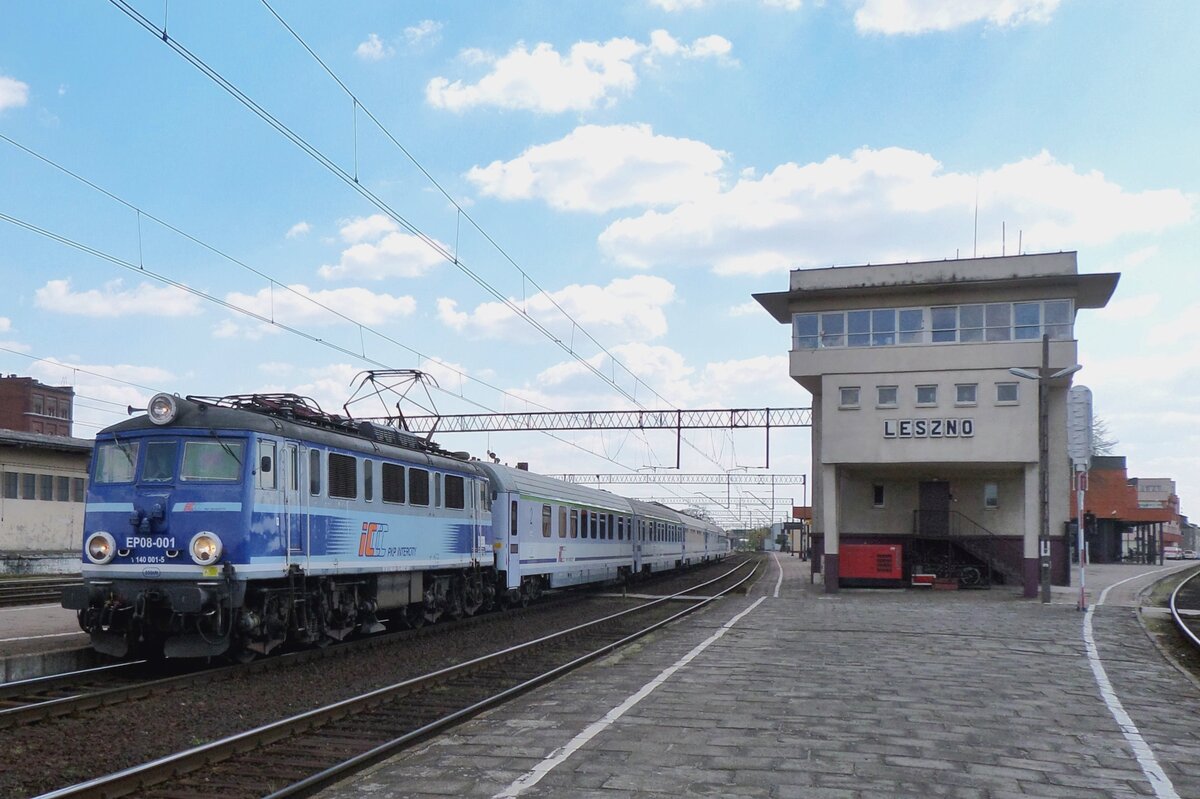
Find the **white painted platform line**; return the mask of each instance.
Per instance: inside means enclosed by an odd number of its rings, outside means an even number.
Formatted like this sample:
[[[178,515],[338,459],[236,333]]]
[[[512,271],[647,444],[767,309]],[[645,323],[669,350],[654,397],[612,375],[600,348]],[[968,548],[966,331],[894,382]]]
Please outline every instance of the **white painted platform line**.
[[[1180,799],[1171,782],[1158,763],[1153,752],[1142,736],[1136,725],[1126,712],[1116,694],[1104,668],[1094,640],[1092,620],[1094,608],[1103,604],[1108,593],[1113,588],[1138,578],[1168,570],[1162,569],[1131,577],[1113,584],[1104,589],[1095,603],[1088,608],[1083,625],[1083,635],[1089,662],[1103,700],[1132,748],[1137,759],[1156,796],[1160,799]]]
[[[733,617],[711,636],[662,672],[619,705],[611,710],[601,719],[591,724],[564,746],[554,751],[535,767],[512,783],[503,791],[494,795],[493,799],[512,799],[535,785],[555,768],[634,707],[721,637],[738,622],[764,601],[764,596]]]
[[[26,605],[4,608],[0,608],[0,613],[5,613],[26,611],[49,608],[62,608],[61,604],[55,603],[46,603],[48,604]]]
[[[0,643],[4,643],[25,641],[48,638],[84,635],[85,633],[81,630],[72,632],[53,634],[47,634],[19,637],[0,639]]]
[[[783,579],[783,569],[776,552],[772,552],[775,564],[779,571],[779,576],[773,594],[773,598],[778,598],[780,594],[780,590]]]

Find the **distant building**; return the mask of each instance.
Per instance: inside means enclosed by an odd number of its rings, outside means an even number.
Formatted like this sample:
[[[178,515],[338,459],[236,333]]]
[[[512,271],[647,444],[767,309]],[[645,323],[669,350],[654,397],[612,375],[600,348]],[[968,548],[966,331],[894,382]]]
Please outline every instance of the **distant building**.
[[[1166,546],[1184,546],[1183,526],[1186,520],[1179,513],[1179,499],[1175,492],[1175,481],[1164,478],[1132,478],[1128,476],[1125,456],[1094,456],[1091,463],[1084,502],[1087,542],[1090,560],[1094,562],[1119,562],[1156,563],[1162,561],[1162,549]],[[1071,499],[1072,518],[1077,518],[1077,498],[1073,495]]]
[[[23,573],[70,573],[79,571],[84,505],[92,441],[67,437],[0,429],[0,574]]]
[[[0,429],[4,429],[57,436],[71,436],[74,390],[68,386],[57,387],[45,385],[30,377],[22,377],[11,374],[0,378]]]

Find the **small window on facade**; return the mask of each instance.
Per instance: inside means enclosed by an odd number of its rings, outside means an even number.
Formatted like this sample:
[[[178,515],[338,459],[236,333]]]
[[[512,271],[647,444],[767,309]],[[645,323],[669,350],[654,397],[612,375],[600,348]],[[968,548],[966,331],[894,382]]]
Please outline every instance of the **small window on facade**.
[[[70,478],[63,476],[55,478],[55,500],[65,502],[70,500]]]
[[[328,495],[335,498],[352,499],[357,498],[357,459],[351,456],[331,452],[328,456]]]
[[[57,416],[57,404],[54,398],[47,397],[45,403],[44,414],[52,417]]]
[[[884,408],[895,408],[898,404],[898,386],[877,386],[877,407]]]
[[[385,463],[381,465],[382,500],[387,503],[405,503],[406,487],[404,467],[395,464]]]
[[[969,384],[956,384],[956,405],[975,405],[977,401],[977,384],[973,383]]]
[[[993,509],[998,508],[998,485],[992,482],[984,483],[984,507],[987,509]]]
[[[363,497],[365,501],[369,502],[373,501],[374,465],[371,460],[363,460]]]
[[[417,506],[428,506],[430,502],[429,472],[425,469],[409,468],[409,504]]]
[[[885,507],[885,493],[883,484],[876,483],[872,485],[873,499],[873,507],[877,508],[881,508]]]
[[[1005,382],[1001,383],[996,383],[996,402],[999,404],[1016,404],[1018,401],[1018,383],[1014,382]]]
[[[310,494],[315,496],[321,494],[321,455],[319,450],[310,450],[309,457],[309,485]]]
[[[32,397],[32,412],[37,415],[43,414],[43,405],[44,399],[42,395],[33,394]]]
[[[542,534],[544,538],[550,538],[552,531],[552,517],[553,519],[552,508],[550,505],[542,505]]]
[[[265,489],[274,489],[276,485],[276,444],[272,441],[259,440],[259,462],[257,466],[259,473],[259,487]],[[149,463],[151,453],[148,445],[147,454],[147,463]],[[145,477],[146,467],[143,467],[143,479],[149,479]]]
[[[839,391],[839,408],[848,409],[857,409],[860,405],[860,391],[859,387],[841,387]]]
[[[566,538],[568,529],[567,518],[567,509],[563,507],[559,507],[559,516],[558,523],[559,521],[558,538]]]
[[[936,406],[937,402],[937,385],[918,385],[916,388],[916,404],[919,406]]]
[[[174,441],[152,441],[147,443],[146,453],[142,467],[141,480],[149,482],[162,482],[174,480],[178,448],[178,443]]]
[[[8,499],[14,499],[18,498],[18,473],[14,472],[4,472],[0,481],[2,484],[2,497]]]
[[[46,501],[53,501],[54,493],[54,475],[39,475],[39,498]]]
[[[460,510],[465,508],[465,480],[462,476],[452,475],[445,475],[445,500],[447,508]]]
[[[84,478],[72,478],[71,483],[72,497],[72,501],[81,503],[85,501],[86,495],[86,484]]]
[[[579,529],[579,511],[573,508],[570,512],[570,536],[573,540],[578,537]]]

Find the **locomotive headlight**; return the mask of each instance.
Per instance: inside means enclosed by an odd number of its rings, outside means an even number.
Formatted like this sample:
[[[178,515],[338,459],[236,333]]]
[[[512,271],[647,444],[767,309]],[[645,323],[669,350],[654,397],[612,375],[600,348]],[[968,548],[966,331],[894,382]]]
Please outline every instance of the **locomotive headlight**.
[[[189,549],[192,559],[199,565],[209,565],[216,562],[222,553],[222,544],[220,538],[213,532],[201,531],[191,538]]]
[[[106,532],[98,531],[89,536],[85,545],[85,551],[88,558],[95,564],[105,564],[111,561],[116,553],[116,544],[113,536]]]
[[[175,419],[178,411],[178,404],[174,396],[164,393],[160,393],[152,397],[148,405],[147,409],[150,420],[157,425],[166,425]]]

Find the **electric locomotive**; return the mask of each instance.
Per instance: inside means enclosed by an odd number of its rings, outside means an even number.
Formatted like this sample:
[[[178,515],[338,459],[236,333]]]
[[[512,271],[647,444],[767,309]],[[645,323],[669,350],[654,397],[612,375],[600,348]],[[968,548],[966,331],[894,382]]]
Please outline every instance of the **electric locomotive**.
[[[160,393],[151,400],[147,414],[109,427],[97,435],[84,519],[83,584],[64,593],[63,606],[78,610],[81,625],[98,651],[120,657],[134,650],[168,657],[251,656],[270,652],[284,642],[311,643],[382,629],[378,614],[385,610],[416,625],[441,616],[473,613],[496,600],[489,483],[477,463],[441,450],[420,438],[394,428],[350,421],[323,413],[311,400],[284,394],[181,398]]]

